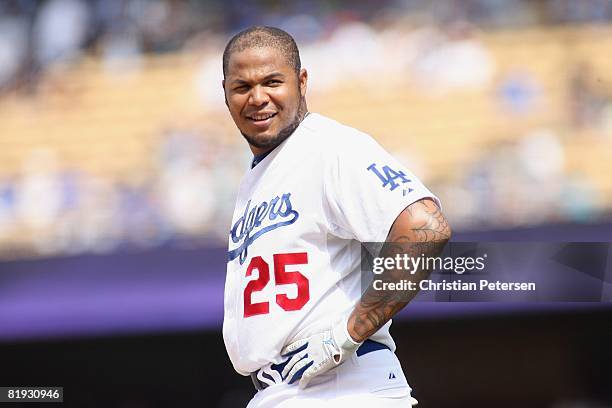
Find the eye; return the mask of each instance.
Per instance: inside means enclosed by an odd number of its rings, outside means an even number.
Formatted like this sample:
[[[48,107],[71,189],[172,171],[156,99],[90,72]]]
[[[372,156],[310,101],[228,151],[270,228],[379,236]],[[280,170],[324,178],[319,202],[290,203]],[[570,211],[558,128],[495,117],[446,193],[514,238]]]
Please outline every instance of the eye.
[[[281,81],[277,79],[270,79],[272,80],[268,80],[266,83],[267,86],[277,86],[283,83]]]
[[[244,92],[248,90],[248,85],[244,84],[237,86],[233,88],[233,91],[238,92]]]

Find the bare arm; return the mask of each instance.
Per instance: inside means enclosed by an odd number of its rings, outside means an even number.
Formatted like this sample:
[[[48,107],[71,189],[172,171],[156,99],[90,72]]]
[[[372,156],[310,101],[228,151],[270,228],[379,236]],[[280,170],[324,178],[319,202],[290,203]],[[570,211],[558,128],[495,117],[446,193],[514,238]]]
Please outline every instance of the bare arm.
[[[411,257],[418,257],[422,255],[429,257],[439,256],[451,236],[451,229],[446,219],[434,201],[430,199],[422,199],[408,206],[396,219],[392,226],[380,255],[382,257],[393,257],[397,254],[406,254]],[[355,341],[361,342],[371,336],[416,296],[417,291],[391,291],[375,290],[370,286],[363,295],[348,319],[348,332]],[[427,277],[431,271],[422,269],[413,274],[406,271],[389,271],[382,276],[385,281],[399,281],[406,279],[417,283]]]

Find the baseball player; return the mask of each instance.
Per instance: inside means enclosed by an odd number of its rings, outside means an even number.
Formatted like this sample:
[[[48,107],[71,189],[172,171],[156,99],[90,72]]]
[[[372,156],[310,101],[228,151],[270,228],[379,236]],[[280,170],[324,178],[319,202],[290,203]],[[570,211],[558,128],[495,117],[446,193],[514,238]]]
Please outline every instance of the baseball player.
[[[254,154],[254,158],[240,185],[230,231],[224,309],[223,337],[235,371],[252,379],[257,392],[248,408],[325,407],[404,407],[416,404],[399,362],[394,353],[395,345],[389,333],[390,318],[410,300],[405,295],[369,289],[362,293],[360,274],[360,242],[417,243],[421,254],[436,256],[450,237],[450,228],[440,210],[438,200],[419,180],[378,145],[370,136],[316,113],[308,113],[306,102],[307,72],[301,66],[297,45],[291,36],[280,29],[268,27],[252,27],[235,35],[226,46],[223,57],[223,88],[230,115]]]

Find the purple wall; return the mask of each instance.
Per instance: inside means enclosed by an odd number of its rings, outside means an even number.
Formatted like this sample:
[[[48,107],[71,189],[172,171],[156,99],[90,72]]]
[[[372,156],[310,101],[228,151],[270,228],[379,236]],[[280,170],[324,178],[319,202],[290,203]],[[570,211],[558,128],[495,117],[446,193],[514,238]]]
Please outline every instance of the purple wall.
[[[143,253],[118,253],[110,255],[90,255],[50,259],[6,262],[0,263],[0,340],[21,339],[40,337],[66,337],[124,333],[186,330],[209,327],[219,328],[222,320],[224,275],[225,271],[226,253],[225,248],[191,249],[162,248]],[[479,314],[527,312],[544,309],[565,310],[607,308],[609,303],[455,303],[416,302],[402,312],[403,317],[422,319]],[[612,241],[612,224],[550,226],[521,230],[472,233],[456,233],[455,241],[505,241]]]

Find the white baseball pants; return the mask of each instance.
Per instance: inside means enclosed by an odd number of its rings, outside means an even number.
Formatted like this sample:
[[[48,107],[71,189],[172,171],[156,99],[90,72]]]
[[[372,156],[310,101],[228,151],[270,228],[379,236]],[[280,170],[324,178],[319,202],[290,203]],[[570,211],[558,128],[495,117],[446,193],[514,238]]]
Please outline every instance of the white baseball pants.
[[[386,349],[371,352],[361,356],[354,355],[340,366],[312,380],[306,389],[300,391],[297,382],[291,385],[285,383],[275,384],[257,392],[246,408],[336,408],[340,407],[363,408],[406,408],[417,404],[417,400],[411,397],[411,389],[406,380],[399,361],[393,352]]]

